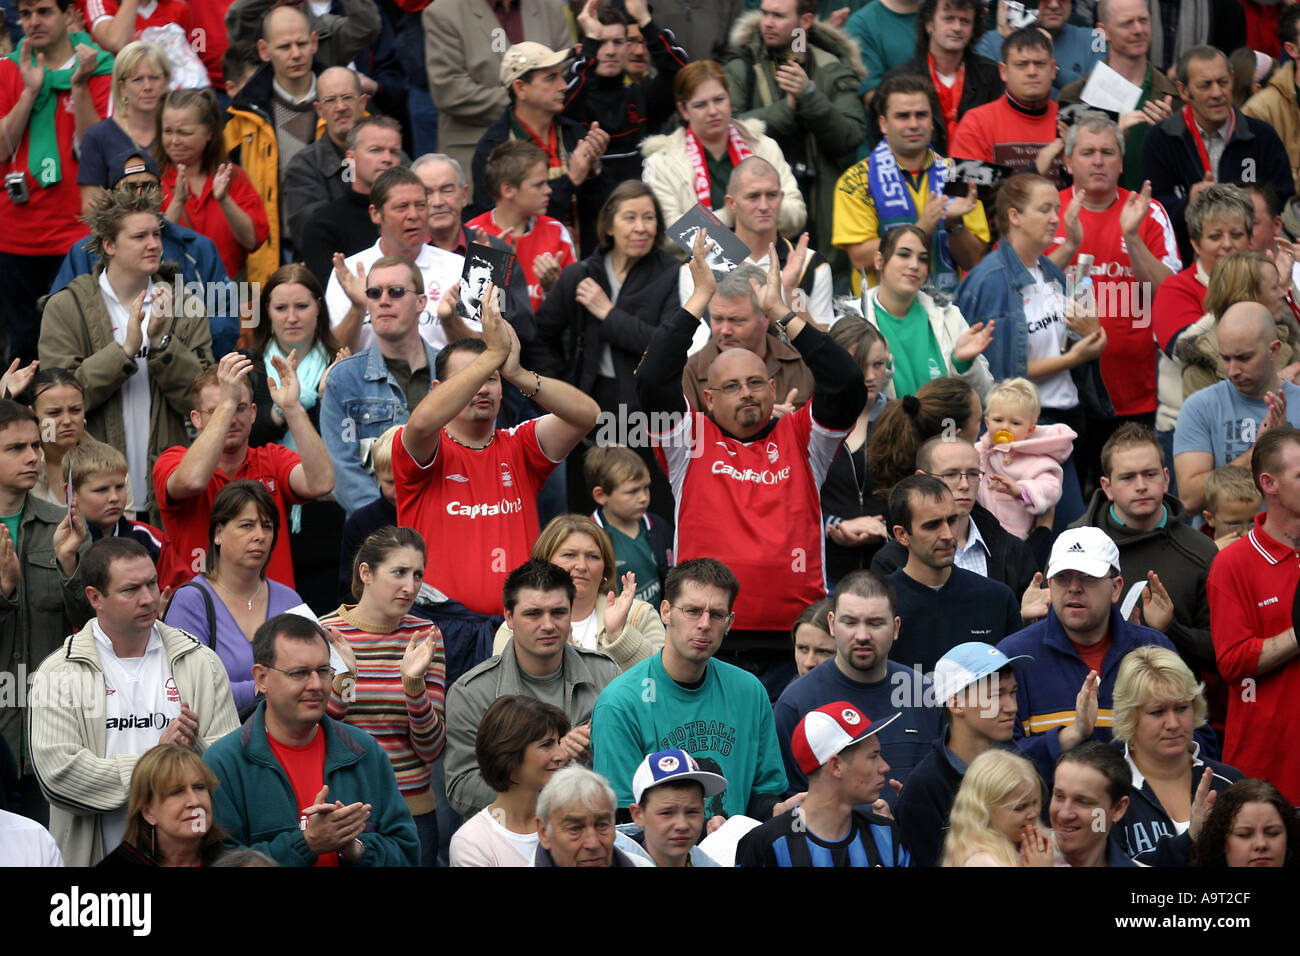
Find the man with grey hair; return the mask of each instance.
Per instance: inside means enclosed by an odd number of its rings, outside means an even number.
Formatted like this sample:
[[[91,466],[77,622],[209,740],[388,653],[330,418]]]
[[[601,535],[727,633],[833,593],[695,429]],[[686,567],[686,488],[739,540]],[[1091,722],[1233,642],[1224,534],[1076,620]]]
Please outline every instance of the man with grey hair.
[[[769,323],[750,284],[751,280],[762,286],[767,278],[765,270],[747,261],[720,279],[708,309],[710,335],[706,344],[687,361],[682,377],[683,391],[694,409],[705,409],[704,393],[707,389],[710,367],[722,352],[732,349],[747,349],[765,363],[769,379],[775,382],[778,402],[773,414],[785,414],[805,404],[813,395],[814,377],[798,351],[769,327]]]
[[[1100,0],[1097,6],[1097,31],[1105,38],[1107,55],[1103,63],[1142,90],[1141,95],[1133,109],[1119,116],[1119,127],[1124,140],[1124,166],[1120,181],[1126,189],[1137,190],[1141,188],[1140,162],[1144,138],[1152,125],[1162,122],[1183,106],[1173,81],[1148,60],[1152,37],[1152,16],[1147,0]],[[1085,76],[1065,86],[1061,91],[1058,101],[1062,107],[1081,102],[1083,88],[1091,78],[1094,70],[1089,70]]]
[[[539,795],[536,809],[538,845],[534,859],[535,867],[635,867],[641,864],[615,846],[617,832],[615,824],[616,798],[614,791],[602,776],[579,765],[570,765],[554,773]]]
[[[1172,223],[1162,204],[1152,199],[1149,182],[1137,193],[1119,187],[1125,147],[1120,126],[1101,111],[1087,111],[1066,131],[1065,162],[1074,184],[1060,193],[1062,213],[1055,246],[1047,254],[1061,269],[1078,268],[1080,260],[1091,264],[1092,295],[1081,300],[1087,310],[1097,315],[1109,341],[1100,361],[1102,377],[1114,406],[1115,417],[1101,424],[1097,435],[1088,440],[1097,449],[1121,420],[1132,418],[1153,425],[1156,408],[1156,346],[1151,331],[1150,307],[1157,287],[1181,268]],[[1088,276],[1076,276],[1077,283]]]
[[[1212,470],[1230,463],[1250,470],[1255,440],[1269,428],[1300,425],[1300,387],[1279,377],[1275,360],[1280,347],[1275,320],[1267,307],[1257,302],[1237,302],[1224,311],[1217,326],[1218,351],[1228,378],[1192,394],[1183,405],[1174,437],[1174,459],[1180,497],[1191,514],[1204,508],[1204,481]]]
[[[290,159],[284,174],[280,202],[292,235],[302,236],[309,216],[318,207],[345,196],[350,186],[345,173],[348,168],[345,157],[347,135],[365,113],[368,97],[362,90],[358,74],[346,67],[332,67],[323,71],[317,79],[317,97],[314,105],[317,116],[325,122],[325,133]]]
[[[428,198],[428,244],[465,258],[471,243],[485,244],[497,250],[513,253],[513,247],[502,239],[478,229],[473,235],[464,227],[462,213],[469,202],[470,189],[462,167],[454,157],[444,153],[430,153],[421,156],[411,164],[411,169],[425,185]],[[532,313],[524,270],[513,269],[509,283],[505,290],[505,317],[519,335],[521,343],[526,346],[536,337],[536,326]]]
[[[1266,122],[1247,116],[1232,105],[1232,68],[1224,52],[1210,46],[1193,46],[1181,55],[1176,68],[1178,92],[1188,106],[1152,129],[1145,138],[1141,160],[1141,176],[1152,183],[1152,193],[1168,211],[1174,223],[1182,261],[1192,261],[1192,250],[1183,216],[1189,203],[1211,183],[1269,183],[1284,202],[1296,192],[1286,149],[1277,133]]]
[[[783,194],[778,171],[771,163],[759,156],[749,156],[734,167],[728,181],[724,205],[732,214],[736,236],[751,250],[746,262],[766,271],[770,249],[774,246],[781,269],[786,270],[795,245],[777,232],[777,225]],[[832,268],[826,257],[809,247],[797,274],[782,275],[788,287],[797,287],[806,299],[808,311],[819,328],[827,330],[834,321]],[[686,301],[693,290],[689,267],[683,263],[679,273],[679,301]],[[692,344],[694,349],[703,348],[708,340],[708,332],[701,326]]]

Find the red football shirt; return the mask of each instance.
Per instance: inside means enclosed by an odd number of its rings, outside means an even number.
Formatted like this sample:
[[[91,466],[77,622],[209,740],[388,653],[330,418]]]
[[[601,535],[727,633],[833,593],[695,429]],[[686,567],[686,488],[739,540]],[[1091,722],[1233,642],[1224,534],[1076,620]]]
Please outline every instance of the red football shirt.
[[[300,810],[313,805],[323,786],[323,773],[326,754],[325,733],[318,729],[312,741],[305,746],[297,747],[279,742],[268,731],[267,739],[274,756],[289,778]],[[336,867],[340,865],[337,851],[319,855],[315,866]]]
[[[457,444],[443,431],[433,460],[421,467],[405,447],[401,430],[394,439],[392,452],[399,525],[415,528],[425,538],[427,553],[426,582],[478,614],[501,614],[504,581],[509,572],[529,559],[531,548],[540,530],[535,496],[557,463],[546,456],[536,439],[537,418],[510,429],[498,429],[491,444],[478,451]]]
[[[236,240],[220,204],[212,197],[212,176],[209,175],[199,196],[191,195],[185,205],[180,224],[212,239],[218,250],[229,276],[234,277],[242,270],[249,253]],[[257,244],[262,244],[269,237],[269,223],[264,202],[242,167],[234,166],[228,194],[252,220]],[[161,182],[163,193],[163,210],[169,206],[175,190],[177,171],[172,167],[165,172]]]
[[[547,216],[535,217],[524,235],[516,238],[504,235],[494,219],[493,211],[489,210],[467,223],[466,227],[471,233],[476,229],[481,228],[490,235],[501,238],[511,243],[520,266],[524,270],[532,309],[536,312],[547,294],[537,279],[535,261],[541,254],[550,253],[556,257],[562,270],[576,261],[576,252],[570,233],[560,221]]]
[[[1147,414],[1156,411],[1156,344],[1152,331],[1151,294],[1134,278],[1128,251],[1120,231],[1120,214],[1130,193],[1120,187],[1116,201],[1105,211],[1081,210],[1080,218],[1085,238],[1077,253],[1095,256],[1091,273],[1100,320],[1109,340],[1101,359],[1101,373],[1117,415]],[[1151,200],[1149,213],[1139,228],[1139,235],[1153,256],[1176,274],[1182,268],[1171,222],[1161,203]],[[1063,211],[1075,197],[1072,187],[1060,192]],[[1055,244],[1064,242],[1065,221],[1062,215]]]
[[[151,0],[146,3],[141,3],[137,8],[135,28],[131,35],[132,40],[139,39],[144,29],[151,27],[161,27],[174,22],[185,30],[187,40],[194,41],[190,34],[191,18],[189,4],[181,0]],[[118,0],[78,0],[77,4],[83,14],[87,26],[93,34],[95,25],[116,15],[119,9]],[[212,0],[200,0],[200,4],[207,4]]]
[[[158,458],[153,471],[156,498],[160,505],[168,546],[159,560],[160,587],[174,586],[189,580],[202,569],[209,541],[208,527],[213,503],[218,493],[233,480],[248,479],[260,481],[272,495],[279,513],[279,530],[266,571],[267,578],[291,588],[295,587],[289,540],[288,507],[311,500],[296,496],[290,485],[289,473],[302,461],[297,453],[280,445],[272,444],[250,448],[242,466],[232,477],[217,469],[204,492],[193,498],[177,501],[170,499],[166,492],[167,481],[178,466],[187,449],[181,445],[168,448]]]
[[[20,255],[64,256],[72,245],[86,235],[86,226],[80,221],[81,195],[77,180],[79,164],[72,151],[76,122],[70,90],[58,92],[54,115],[55,130],[59,146],[60,180],[43,188],[28,168],[29,129],[24,130],[15,155],[8,163],[0,156],[0,176],[20,171],[25,173],[30,200],[16,207],[10,200],[7,190],[0,190],[0,251]],[[24,84],[16,63],[8,57],[0,58],[0,117],[10,112],[23,92]],[[89,88],[96,110],[101,117],[107,115],[112,83],[111,75],[91,77]]]
[[[1013,107],[1004,95],[997,99],[969,111],[961,118],[949,144],[949,156],[961,159],[971,159],[1002,164],[1017,170],[1033,165],[1041,148],[1057,138],[1057,104],[1051,101],[1042,115],[1032,116]],[[1053,170],[1059,169],[1059,159],[1053,163]]]
[[[672,432],[651,435],[656,454],[671,482],[677,505],[677,562],[699,557],[716,557],[730,568],[740,583],[734,627],[740,630],[785,630],[804,608],[825,596],[824,545],[819,489],[847,431],[831,431],[816,423],[811,413],[815,398],[794,413],[781,417],[766,437],[747,443],[726,436],[710,418],[689,411]]]
[[[1300,660],[1293,659],[1263,675],[1257,672],[1264,641],[1291,628],[1293,600],[1300,577],[1300,553],[1262,531],[1267,514],[1259,514],[1252,531],[1220,552],[1211,565],[1207,583],[1212,637],[1219,669],[1228,687],[1226,729],[1222,760],[1250,777],[1265,779],[1274,784],[1294,806],[1300,803],[1300,762],[1294,759],[1289,744],[1300,730]]]

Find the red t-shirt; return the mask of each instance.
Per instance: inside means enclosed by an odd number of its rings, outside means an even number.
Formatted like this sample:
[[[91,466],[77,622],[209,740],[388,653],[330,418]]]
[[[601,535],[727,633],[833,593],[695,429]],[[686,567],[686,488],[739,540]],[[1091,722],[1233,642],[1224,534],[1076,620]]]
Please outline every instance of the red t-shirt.
[[[250,447],[242,467],[232,476],[228,476],[219,469],[215,471],[205,492],[193,498],[175,501],[166,494],[166,482],[179,465],[187,449],[181,445],[168,448],[158,457],[153,474],[156,499],[159,503],[167,538],[167,547],[159,561],[160,587],[175,586],[191,579],[202,569],[209,540],[208,527],[213,503],[218,493],[233,480],[248,479],[260,481],[272,495],[279,513],[279,530],[266,571],[267,577],[290,588],[295,587],[289,540],[288,507],[309,501],[296,495],[290,485],[290,472],[302,461],[297,453],[279,444]]]
[[[215,243],[229,276],[234,277],[242,270],[249,253],[236,240],[220,204],[212,196],[212,176],[208,176],[200,196],[191,195],[185,205],[180,224],[207,236]],[[264,202],[242,167],[234,166],[228,194],[242,210],[252,218],[257,244],[263,244],[269,235],[269,223]],[[162,179],[164,211],[169,205],[175,189],[177,170],[169,166]]]
[[[1300,553],[1263,532],[1266,513],[1256,516],[1254,529],[1219,553],[1210,568],[1207,583],[1212,635],[1219,671],[1228,686],[1226,729],[1222,760],[1250,777],[1265,779],[1274,784],[1294,806],[1300,803],[1300,761],[1295,760],[1290,745],[1300,730],[1300,660],[1293,659],[1263,675],[1257,672],[1264,641],[1292,627],[1292,603],[1300,577]]]
[[[556,464],[541,449],[536,436],[537,418],[510,429],[497,429],[493,442],[483,450],[472,450],[456,443],[443,430],[433,460],[421,467],[404,446],[402,430],[394,438],[392,453],[399,525],[415,528],[425,539],[428,556],[425,581],[478,614],[502,614],[503,583],[509,572],[529,559],[531,548],[540,531],[535,497]]]
[[[1004,164],[1016,171],[1033,165],[1040,149],[1057,138],[1057,104],[1051,101],[1042,116],[1032,116],[1013,107],[1004,95],[997,99],[967,112],[958,124],[950,142],[949,153],[952,157]]]
[[[286,773],[293,789],[300,810],[315,804],[324,783],[323,775],[326,752],[325,733],[318,728],[311,742],[305,746],[297,747],[279,742],[268,731],[267,739],[274,756]],[[336,867],[340,865],[337,852],[329,852],[318,856],[315,866]]]
[[[1085,238],[1077,253],[1095,256],[1091,273],[1100,320],[1109,340],[1101,359],[1101,372],[1117,416],[1147,414],[1156,411],[1156,345],[1151,329],[1151,302],[1144,299],[1143,284],[1135,280],[1128,252],[1121,233],[1119,216],[1130,193],[1120,187],[1117,198],[1107,210],[1097,212],[1081,208],[1080,218]],[[1140,237],[1154,257],[1176,273],[1181,270],[1172,224],[1162,205],[1152,199],[1149,212],[1139,228]],[[1072,202],[1075,190],[1071,187],[1059,193],[1063,211]],[[1062,215],[1055,244],[1064,242],[1065,221]]]
[[[77,180],[79,164],[72,151],[76,124],[71,91],[57,92],[54,122],[59,148],[60,180],[44,189],[28,169],[29,128],[24,130],[16,153],[9,162],[0,153],[0,177],[19,171],[25,174],[30,200],[16,207],[10,200],[7,190],[0,190],[0,251],[20,255],[64,256],[73,244],[85,236],[87,227],[80,221],[81,195]],[[6,57],[0,59],[0,116],[8,115],[22,94],[24,84],[16,62]],[[112,79],[109,75],[91,77],[89,88],[97,113],[102,117],[107,115]]]
[[[571,237],[567,229],[559,220],[546,216],[539,216],[534,218],[528,231],[522,236],[515,238],[505,236],[494,220],[491,210],[471,220],[465,227],[471,231],[481,228],[490,235],[505,239],[512,244],[516,256],[525,273],[532,310],[537,311],[546,295],[537,278],[534,261],[544,253],[550,253],[558,259],[561,270],[576,261],[576,251]]]
[[[132,40],[139,39],[144,29],[151,27],[161,27],[174,22],[185,30],[187,40],[194,40],[190,35],[191,17],[189,4],[181,0],[151,0],[151,3],[141,3],[137,8],[135,28],[131,35]],[[117,0],[76,0],[92,36],[96,23],[116,16],[120,6]],[[206,4],[219,5],[211,0],[199,0],[200,7]],[[223,25],[222,34],[226,33]]]
[[[210,83],[217,90],[224,90],[222,70],[222,59],[229,46],[229,38],[225,22],[226,13],[233,0],[201,0],[190,10],[191,26],[191,44],[208,70]]]
[[[737,630],[785,630],[804,608],[825,596],[822,518],[819,489],[847,431],[830,431],[813,420],[813,399],[796,412],[782,417],[765,438],[746,443],[726,436],[710,418],[690,410],[672,432],[651,435],[657,458],[670,480],[677,503],[677,562],[699,557],[716,557],[730,568],[741,584],[734,625]]]
[[[1099,676],[1103,671],[1103,663],[1114,642],[1113,638],[1108,632],[1102,640],[1091,646],[1081,645],[1071,639],[1070,643],[1079,657],[1090,670],[1096,672]]]
[[[1194,261],[1189,267],[1163,281],[1158,288],[1154,299],[1152,328],[1159,347],[1167,352],[1171,343],[1178,334],[1202,317],[1205,313],[1204,302],[1208,290],[1197,277],[1198,266]]]

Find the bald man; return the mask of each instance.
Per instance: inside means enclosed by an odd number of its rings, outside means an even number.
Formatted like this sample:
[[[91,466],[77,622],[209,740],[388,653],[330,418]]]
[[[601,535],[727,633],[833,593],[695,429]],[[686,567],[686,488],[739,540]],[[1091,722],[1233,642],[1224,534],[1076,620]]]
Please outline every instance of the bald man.
[[[1203,490],[1206,477],[1214,469],[1230,463],[1251,469],[1252,450],[1257,439],[1266,429],[1283,425],[1300,426],[1300,387],[1280,378],[1276,360],[1281,347],[1274,317],[1264,305],[1254,302],[1238,302],[1224,312],[1217,327],[1218,351],[1228,379],[1194,393],[1184,403],[1174,438],[1174,459],[1179,495],[1190,513],[1199,513],[1205,504]]]
[[[781,328],[817,383],[814,400],[777,416],[778,388],[763,357],[733,340],[725,341],[706,371],[702,408],[683,395],[680,385],[690,342],[718,285],[707,265],[702,231],[692,257],[693,291],[681,309],[658,327],[635,375],[640,403],[646,413],[652,442],[678,502],[678,562],[711,555],[733,570],[740,584],[739,600],[726,624],[732,629],[718,657],[757,674],[774,702],[794,674],[788,636],[789,625],[805,607],[825,595],[819,491],[833,457],[867,401],[861,369],[847,352],[812,324],[806,310],[797,314],[783,301],[779,273],[773,263],[757,301],[761,325]]]

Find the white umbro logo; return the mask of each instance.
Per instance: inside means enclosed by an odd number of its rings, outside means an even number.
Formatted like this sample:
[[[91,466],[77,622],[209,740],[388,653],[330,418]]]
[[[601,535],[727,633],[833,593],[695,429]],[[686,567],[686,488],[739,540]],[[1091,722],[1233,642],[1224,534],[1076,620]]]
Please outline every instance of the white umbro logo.
[[[448,480],[464,483],[468,483],[469,479],[465,476],[458,474],[450,474],[446,476]]]

